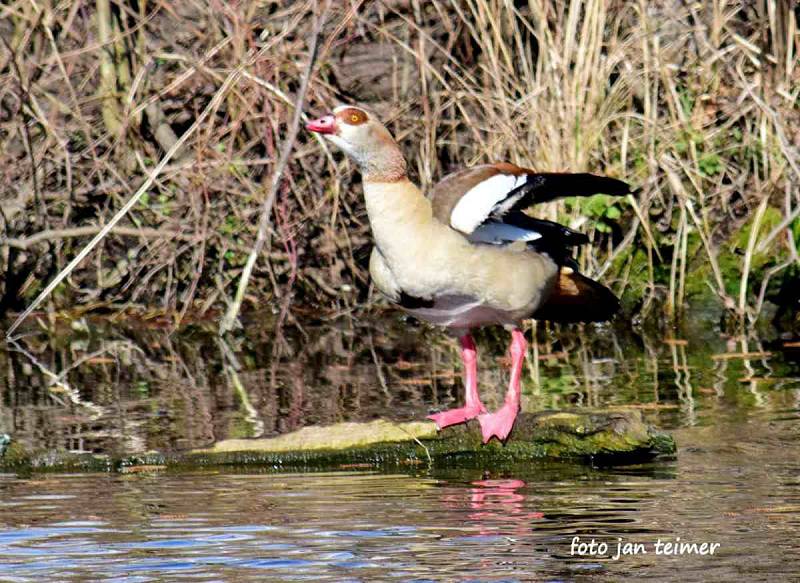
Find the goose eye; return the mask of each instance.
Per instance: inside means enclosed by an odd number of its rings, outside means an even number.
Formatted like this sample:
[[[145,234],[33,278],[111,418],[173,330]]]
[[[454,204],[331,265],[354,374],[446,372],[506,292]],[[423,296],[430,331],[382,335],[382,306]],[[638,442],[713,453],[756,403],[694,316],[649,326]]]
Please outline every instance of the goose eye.
[[[362,111],[355,108],[347,108],[338,114],[340,120],[349,125],[359,125],[365,123],[367,120],[367,115]]]

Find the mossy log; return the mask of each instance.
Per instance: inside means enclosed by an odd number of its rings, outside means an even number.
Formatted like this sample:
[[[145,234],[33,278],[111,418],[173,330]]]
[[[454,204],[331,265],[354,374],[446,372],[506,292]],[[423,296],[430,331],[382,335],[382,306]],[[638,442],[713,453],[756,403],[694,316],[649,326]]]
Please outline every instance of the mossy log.
[[[602,463],[629,463],[675,454],[674,438],[645,423],[639,410],[620,409],[595,411],[551,411],[521,414],[509,439],[504,445],[494,440],[487,445],[482,444],[477,421],[439,431],[432,422],[397,423],[381,420],[365,423],[342,423],[330,426],[309,427],[278,437],[259,439],[232,439],[219,442],[212,447],[183,454],[166,455],[152,453],[115,460],[96,456],[57,456],[51,452],[42,456],[25,456],[18,452],[0,461],[0,467],[23,466],[38,469],[145,471],[152,469],[187,469],[211,466],[259,466],[278,471],[298,471],[364,468],[394,468],[414,466],[456,467],[497,466],[541,460],[592,461]]]
[[[521,414],[508,441],[504,445],[495,440],[482,445],[478,423],[474,421],[438,432],[433,422],[394,423],[381,420],[368,423],[346,423],[325,427],[309,427],[280,437],[261,439],[238,439],[222,441],[209,449],[192,452],[186,459],[198,464],[238,464],[258,463],[280,468],[328,468],[363,466],[397,466],[430,463],[439,466],[454,466],[490,463],[522,462],[543,459],[616,461],[620,463],[674,454],[675,444],[671,436],[655,429],[644,422],[639,410],[572,411],[552,411]]]

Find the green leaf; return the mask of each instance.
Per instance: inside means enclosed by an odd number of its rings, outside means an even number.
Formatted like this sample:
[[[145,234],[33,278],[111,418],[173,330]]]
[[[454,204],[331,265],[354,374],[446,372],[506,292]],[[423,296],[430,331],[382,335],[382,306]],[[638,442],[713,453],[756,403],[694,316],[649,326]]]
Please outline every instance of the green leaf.
[[[719,174],[722,170],[722,165],[719,156],[715,153],[709,153],[707,154],[703,154],[698,161],[698,165],[702,173],[709,176]]]

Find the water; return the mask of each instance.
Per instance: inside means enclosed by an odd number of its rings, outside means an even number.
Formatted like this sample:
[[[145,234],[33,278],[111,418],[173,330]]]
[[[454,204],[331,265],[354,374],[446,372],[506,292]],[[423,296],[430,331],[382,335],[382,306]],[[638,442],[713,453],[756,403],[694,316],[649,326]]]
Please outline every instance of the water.
[[[556,340],[540,331],[537,366],[527,368],[525,407],[640,406],[650,421],[673,432],[680,448],[676,459],[612,468],[557,464],[537,464],[494,470],[410,468],[404,475],[363,472],[276,474],[249,468],[223,472],[0,475],[0,581],[328,580],[333,581],[596,581],[651,577],[657,580],[797,580],[800,522],[800,364],[791,340],[726,337],[700,318],[692,329],[643,336],[619,329],[591,329]],[[452,342],[429,330],[408,330],[392,321],[359,324],[346,320],[304,327],[278,342],[260,328],[227,348],[199,329],[176,335],[157,328],[88,327],[83,331],[26,338],[24,346],[42,366],[67,373],[62,387],[48,388],[45,374],[20,353],[0,353],[1,429],[28,446],[114,453],[151,449],[180,450],[235,436],[279,434],[305,424],[380,417],[411,420],[460,398],[459,361]],[[501,338],[479,338],[481,381],[487,401],[497,403],[502,391]],[[655,543],[717,543],[715,554],[656,555]],[[571,541],[608,543],[606,556],[578,555]],[[638,554],[614,558],[619,540],[641,544]]]

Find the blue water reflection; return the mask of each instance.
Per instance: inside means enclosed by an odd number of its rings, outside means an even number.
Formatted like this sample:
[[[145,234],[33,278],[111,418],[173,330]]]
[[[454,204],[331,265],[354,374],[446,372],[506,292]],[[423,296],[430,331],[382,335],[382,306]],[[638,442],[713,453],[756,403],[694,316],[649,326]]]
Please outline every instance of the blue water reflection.
[[[433,475],[386,475],[359,473],[290,475],[196,474],[146,476],[90,475],[44,475],[33,480],[0,475],[0,492],[11,505],[0,510],[0,581],[93,580],[129,582],[185,579],[204,581],[242,580],[399,581],[526,581],[530,580],[569,581],[588,577],[612,580],[645,574],[668,579],[679,565],[686,580],[722,580],[742,570],[755,579],[780,570],[786,555],[799,551],[795,536],[800,519],[799,461],[784,450],[771,448],[790,427],[772,424],[761,427],[761,435],[743,448],[731,448],[725,439],[708,438],[703,447],[685,451],[678,461],[613,469],[579,467],[527,467],[511,475],[489,475],[473,470],[441,471]],[[630,556],[616,562],[608,557],[571,555],[570,539],[576,534],[612,542],[619,540],[649,543],[660,537],[720,541],[722,552],[716,557],[680,557]],[[64,494],[55,510],[43,508],[38,501],[56,490]],[[743,562],[740,557],[750,554],[759,560]],[[732,458],[740,462],[734,472]],[[90,506],[76,500],[93,500]]]

